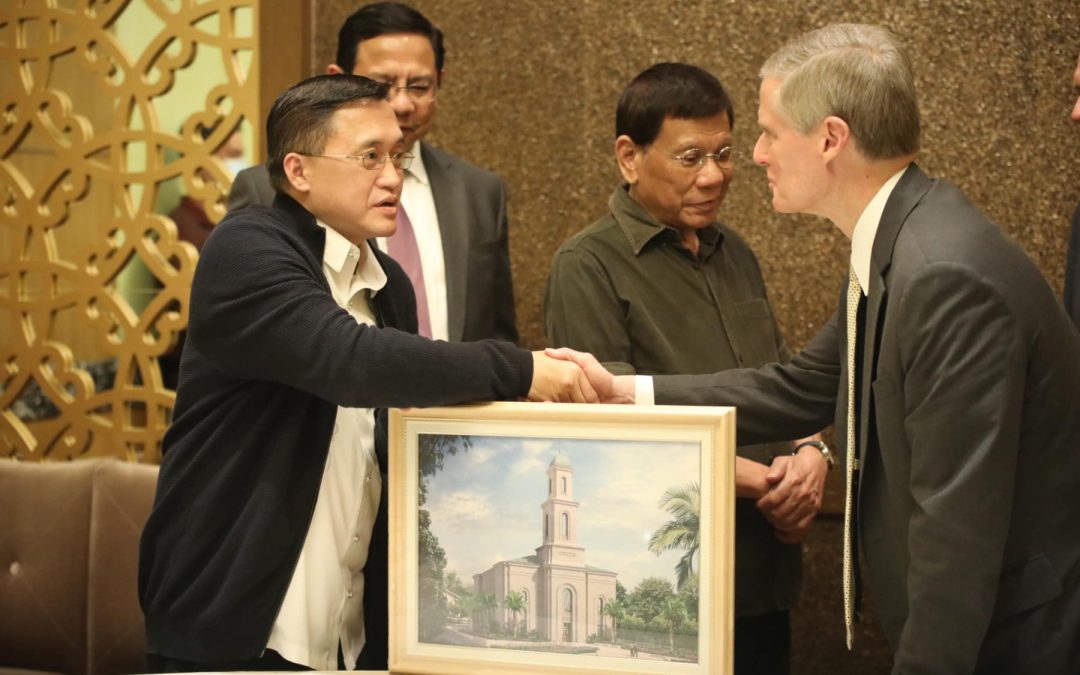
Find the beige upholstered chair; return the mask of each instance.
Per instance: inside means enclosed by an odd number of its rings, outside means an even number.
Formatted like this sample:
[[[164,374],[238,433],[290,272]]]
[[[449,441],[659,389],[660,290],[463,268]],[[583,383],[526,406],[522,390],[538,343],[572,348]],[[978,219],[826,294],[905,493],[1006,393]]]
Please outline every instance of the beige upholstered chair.
[[[37,463],[0,460],[0,675],[12,673],[54,672],[75,675],[110,675],[144,672],[144,621],[137,600],[138,539],[153,502],[158,467],[128,463],[113,459],[88,459],[69,462]]]

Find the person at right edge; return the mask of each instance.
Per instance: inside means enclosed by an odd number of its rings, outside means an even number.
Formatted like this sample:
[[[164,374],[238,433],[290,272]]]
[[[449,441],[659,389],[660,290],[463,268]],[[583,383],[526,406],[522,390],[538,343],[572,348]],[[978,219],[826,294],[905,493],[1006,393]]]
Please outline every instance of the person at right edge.
[[[1064,302],[1066,310],[1080,331],[1080,202],[1072,215],[1071,232],[1068,244],[1064,293]],[[1078,95],[1071,113],[1071,120],[1080,124],[1080,56],[1078,56],[1077,65],[1073,75],[1073,82]]]

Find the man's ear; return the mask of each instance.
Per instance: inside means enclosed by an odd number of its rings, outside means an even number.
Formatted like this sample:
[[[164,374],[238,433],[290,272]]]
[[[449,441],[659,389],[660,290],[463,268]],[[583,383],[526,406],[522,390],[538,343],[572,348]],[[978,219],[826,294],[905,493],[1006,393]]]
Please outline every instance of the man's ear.
[[[444,67],[437,72],[436,82],[437,88],[441,88],[445,85],[447,69]]]
[[[824,119],[821,125],[823,158],[830,161],[842,151],[851,140],[851,132],[848,123],[844,120],[835,116],[829,116]]]
[[[332,63],[327,66],[326,70],[326,74],[333,75],[338,75],[343,74],[346,72],[336,64]]]
[[[310,191],[310,185],[305,166],[302,156],[297,153],[288,153],[283,160],[283,167],[285,175],[288,181],[293,188],[304,195]]]
[[[630,185],[634,185],[638,180],[638,163],[640,160],[640,149],[628,135],[621,135],[616,139],[615,146],[615,150],[617,162],[621,173],[625,182]]]

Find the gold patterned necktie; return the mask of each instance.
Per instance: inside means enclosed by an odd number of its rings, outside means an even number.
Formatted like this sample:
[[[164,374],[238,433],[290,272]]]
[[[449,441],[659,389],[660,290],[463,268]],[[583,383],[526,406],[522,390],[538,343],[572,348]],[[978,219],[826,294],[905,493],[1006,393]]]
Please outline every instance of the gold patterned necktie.
[[[844,615],[847,648],[852,651],[854,632],[854,586],[853,531],[852,532],[854,479],[857,463],[855,448],[855,372],[858,306],[861,298],[862,291],[853,269],[849,269],[849,278],[846,313],[847,323],[847,383],[848,389],[847,412],[846,487],[844,521],[843,552],[843,571]]]

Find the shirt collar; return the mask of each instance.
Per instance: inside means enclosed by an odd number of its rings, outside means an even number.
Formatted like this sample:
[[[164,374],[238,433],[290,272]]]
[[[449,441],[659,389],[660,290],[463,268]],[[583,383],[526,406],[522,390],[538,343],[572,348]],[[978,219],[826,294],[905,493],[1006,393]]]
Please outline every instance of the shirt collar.
[[[387,284],[387,277],[371,246],[363,246],[361,250],[361,259],[355,275],[355,282],[358,287],[368,289],[373,296]]]
[[[385,273],[377,259],[368,246],[358,247],[338,232],[321,221],[316,219],[316,224],[325,230],[326,236],[322,262],[336,274],[348,279],[355,277],[360,286],[375,291],[381,290],[387,282]]]
[[[423,160],[422,151],[422,143],[418,140],[414,145],[412,152],[415,156],[408,169],[406,169],[406,175],[411,176],[424,186],[430,186],[428,174]]]
[[[657,237],[670,236],[673,241],[682,241],[676,230],[659,223],[638,203],[629,194],[628,185],[620,185],[614,192],[609,200],[609,208],[618,225],[626,237],[635,255],[639,255],[648,243]],[[715,223],[710,226],[699,230],[698,234],[701,244],[699,255],[703,259],[708,257],[721,242],[723,234]]]
[[[332,270],[338,273],[347,273],[351,275],[358,261],[359,249],[337,231],[320,220],[316,220],[316,224],[325,230],[326,235],[323,256],[323,262]],[[351,265],[350,269],[346,269],[347,265]]]
[[[871,259],[873,246],[883,213],[885,207],[891,194],[907,167],[905,166],[889,178],[881,187],[867,205],[857,221],[852,234],[850,264],[858,280],[864,295],[868,295]]]

